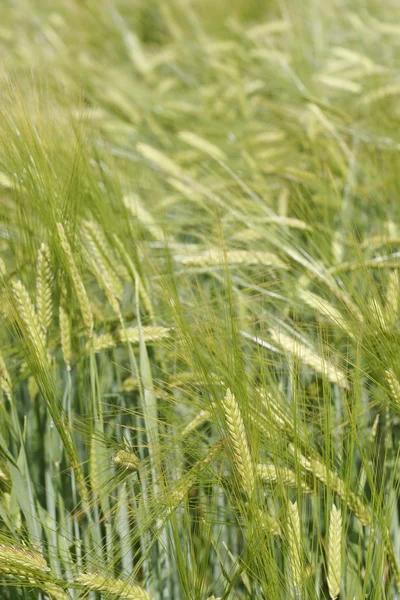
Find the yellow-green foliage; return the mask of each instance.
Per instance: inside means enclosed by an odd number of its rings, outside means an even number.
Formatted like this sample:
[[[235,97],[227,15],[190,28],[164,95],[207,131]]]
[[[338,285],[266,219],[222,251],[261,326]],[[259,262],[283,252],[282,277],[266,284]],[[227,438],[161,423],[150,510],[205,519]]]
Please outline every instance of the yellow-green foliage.
[[[217,0],[4,0],[1,5],[2,86],[0,120],[0,598],[7,600],[45,599],[222,600],[397,599],[400,593],[399,518],[400,367],[399,274],[400,265],[399,116],[400,6],[373,0]]]

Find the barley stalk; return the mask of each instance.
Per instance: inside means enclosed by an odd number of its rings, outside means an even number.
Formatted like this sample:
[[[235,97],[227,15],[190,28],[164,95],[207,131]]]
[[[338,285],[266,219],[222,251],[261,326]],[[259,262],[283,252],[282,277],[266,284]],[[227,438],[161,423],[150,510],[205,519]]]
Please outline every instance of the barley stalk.
[[[329,593],[332,600],[336,599],[339,595],[342,576],[342,561],[341,557],[342,553],[342,521],[340,509],[337,509],[335,505],[332,505],[330,516],[329,531],[328,560],[328,577],[327,577]]]
[[[232,446],[235,465],[243,486],[245,492],[249,495],[253,494],[255,487],[255,480],[253,464],[244,425],[238,404],[234,396],[228,388],[223,401],[226,422]]]
[[[61,223],[58,223],[57,226],[59,234],[60,242],[64,252],[64,255],[74,291],[79,305],[83,322],[90,336],[92,335],[93,327],[93,317],[92,312],[87,294],[81,278],[78,271],[72,252],[71,248],[64,229]]]

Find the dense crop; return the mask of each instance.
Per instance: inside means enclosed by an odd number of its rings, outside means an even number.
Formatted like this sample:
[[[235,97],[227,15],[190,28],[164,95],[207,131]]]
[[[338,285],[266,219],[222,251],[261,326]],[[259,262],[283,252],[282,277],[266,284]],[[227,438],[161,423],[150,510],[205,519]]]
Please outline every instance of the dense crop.
[[[3,52],[0,138],[0,596],[6,600],[38,599],[223,600],[394,599],[400,598],[399,453],[400,425],[400,262],[399,117],[400,7],[393,1],[237,0],[3,0],[0,39]]]

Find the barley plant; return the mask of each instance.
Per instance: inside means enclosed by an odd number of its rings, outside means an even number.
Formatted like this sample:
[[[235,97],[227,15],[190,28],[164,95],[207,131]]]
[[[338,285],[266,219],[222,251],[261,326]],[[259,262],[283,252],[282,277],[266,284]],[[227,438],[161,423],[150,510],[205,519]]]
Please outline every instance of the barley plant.
[[[0,598],[6,600],[364,600],[400,600],[400,183],[400,3],[392,0],[54,0],[1,0],[0,201]]]

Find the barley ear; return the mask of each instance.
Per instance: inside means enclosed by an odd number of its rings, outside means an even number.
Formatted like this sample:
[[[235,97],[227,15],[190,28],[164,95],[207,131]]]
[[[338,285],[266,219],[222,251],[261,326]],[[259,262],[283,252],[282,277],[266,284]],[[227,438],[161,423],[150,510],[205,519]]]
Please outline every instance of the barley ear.
[[[332,505],[330,516],[328,552],[328,577],[327,577],[329,593],[332,600],[336,599],[339,595],[342,576],[342,521],[340,509],[337,509],[335,505]]]
[[[400,410],[400,383],[392,369],[385,371],[385,375],[389,388],[392,398],[394,401],[397,409]]]
[[[41,574],[50,572],[46,561],[40,553],[21,546],[13,546],[6,544],[0,543],[0,572],[6,574],[15,574],[24,577],[26,577],[32,574]]]
[[[93,330],[93,316],[88,297],[73,256],[71,248],[64,229],[61,223],[58,223],[57,226],[61,245],[63,249],[65,259],[71,280],[72,285],[81,311],[82,319],[90,337],[91,337]]]
[[[304,469],[314,475],[322,483],[333,490],[350,508],[365,527],[371,525],[371,514],[369,508],[363,504],[362,500],[358,495],[348,488],[343,480],[333,471],[328,468],[320,459],[314,457],[308,458],[297,452],[297,458]]]
[[[61,346],[64,360],[68,371],[70,371],[71,367],[72,352],[71,335],[71,326],[70,317],[67,310],[66,296],[66,292],[65,288],[62,288],[59,309],[59,322],[60,330]]]
[[[51,266],[51,260],[49,247],[44,243],[42,243],[38,252],[37,269],[36,294],[36,306],[38,318],[44,336],[46,336],[47,330],[51,323],[52,315],[52,284],[53,278]]]
[[[244,425],[238,404],[234,396],[228,388],[223,403],[225,413],[225,417],[233,452],[235,465],[245,491],[248,495],[252,495],[255,488],[255,477],[253,465],[249,447]]]
[[[65,591],[56,584],[51,582],[47,582],[43,584],[42,589],[45,594],[52,600],[68,600],[69,597]]]
[[[131,584],[121,579],[116,579],[98,574],[80,574],[75,581],[81,585],[89,591],[97,591],[106,595],[128,600],[151,600],[151,598],[147,592],[142,588],[140,586]]]
[[[196,416],[186,425],[182,432],[182,438],[186,437],[190,433],[211,419],[211,413],[206,410],[200,410]]]
[[[300,520],[297,502],[292,503],[290,502],[288,506],[288,518],[287,522],[288,532],[288,544],[290,564],[292,584],[297,592],[301,587],[302,580],[301,563],[301,535]]]
[[[283,333],[276,328],[271,328],[269,331],[272,341],[278,344],[286,351],[303,363],[309,366],[317,372],[325,375],[330,382],[336,384],[345,389],[349,389],[346,373],[332,362],[325,358],[325,351],[318,351],[310,349],[307,345],[297,339]]]
[[[259,508],[256,505],[254,508],[254,515],[256,519],[256,523],[257,527],[260,527],[264,534],[268,536],[276,536],[281,534],[281,530],[280,525],[277,519],[266,511]],[[250,510],[250,506],[248,505],[248,506]]]
[[[4,579],[11,579],[23,585],[28,585],[44,592],[47,596],[53,600],[67,600],[67,596],[63,589],[54,582],[54,577],[42,555],[37,552],[21,546],[13,546],[6,544],[0,543],[0,573]]]
[[[123,291],[123,286],[115,268],[111,267],[110,260],[112,257],[112,250],[106,246],[104,237],[98,224],[91,221],[84,221],[82,228],[82,232],[87,252],[95,268],[96,272],[100,272],[101,277],[101,281],[105,283],[115,297],[120,301]]]
[[[273,464],[257,464],[256,469],[256,476],[264,482],[284,485],[301,487],[304,492],[311,492],[312,490],[307,484],[307,482],[298,478],[295,471],[287,467],[277,467]]]
[[[0,388],[2,388],[8,400],[11,402],[12,396],[12,385],[11,378],[3,358],[0,353]]]
[[[138,470],[139,463],[139,459],[135,453],[121,449],[115,453],[113,459],[114,463],[119,466],[129,471],[134,472]]]
[[[399,307],[399,294],[400,290],[399,273],[398,269],[396,269],[391,272],[389,276],[389,280],[387,290],[387,300],[385,310],[386,321],[391,325],[395,325],[398,313]]]
[[[0,279],[6,276],[7,271],[5,262],[4,261],[0,256]]]
[[[46,357],[45,342],[45,338],[34,307],[28,292],[21,281],[12,281],[12,288],[18,322],[29,341],[32,348],[35,352],[37,358],[42,364]]]

